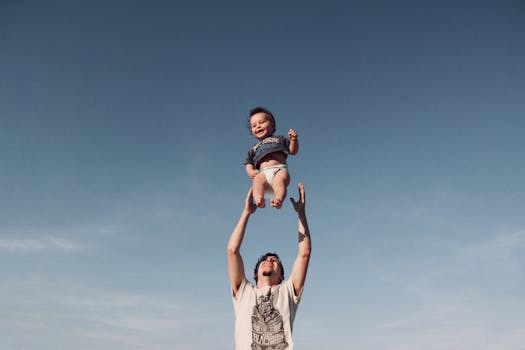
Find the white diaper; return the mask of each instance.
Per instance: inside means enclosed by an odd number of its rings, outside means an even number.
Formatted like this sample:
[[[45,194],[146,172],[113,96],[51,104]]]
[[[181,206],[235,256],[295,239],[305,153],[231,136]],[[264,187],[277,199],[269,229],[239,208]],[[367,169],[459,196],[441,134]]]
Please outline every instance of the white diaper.
[[[287,169],[287,165],[285,164],[280,164],[278,165],[272,166],[264,168],[265,169],[260,169],[260,172],[264,174],[266,178],[268,185],[265,192],[269,194],[273,193],[272,183],[275,176],[279,171],[283,169]]]

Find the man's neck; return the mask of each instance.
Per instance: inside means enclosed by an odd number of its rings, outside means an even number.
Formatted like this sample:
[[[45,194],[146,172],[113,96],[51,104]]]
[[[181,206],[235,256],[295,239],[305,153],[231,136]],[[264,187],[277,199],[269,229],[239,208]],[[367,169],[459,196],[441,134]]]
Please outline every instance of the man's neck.
[[[261,288],[269,286],[272,287],[277,285],[281,282],[280,281],[276,281],[271,279],[272,278],[259,278],[256,286],[257,288]]]

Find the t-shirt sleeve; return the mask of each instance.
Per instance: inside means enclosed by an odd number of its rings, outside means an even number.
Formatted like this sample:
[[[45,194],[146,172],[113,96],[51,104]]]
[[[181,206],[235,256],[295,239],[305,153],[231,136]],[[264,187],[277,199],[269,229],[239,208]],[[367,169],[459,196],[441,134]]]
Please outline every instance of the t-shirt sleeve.
[[[253,149],[250,149],[247,154],[244,164],[246,165],[249,164],[253,164],[251,165],[255,166],[254,158],[254,154]]]
[[[239,301],[242,297],[242,295],[247,291],[245,290],[251,286],[251,285],[249,281],[245,278],[244,278],[239,287],[236,294],[234,296],[232,288],[231,293],[233,300],[234,304]]]
[[[305,289],[303,288],[297,296],[295,293],[295,289],[294,291],[293,283],[291,279],[288,279],[285,283],[285,287],[287,292],[289,296],[291,301],[296,305],[298,305],[301,300],[302,292]]]
[[[254,286],[245,278],[241,283],[241,284],[238,289],[236,294],[234,295],[232,289],[231,292],[232,300],[234,309],[236,313],[243,309],[243,305],[245,305],[248,301],[250,292],[250,288],[254,289]]]
[[[286,153],[288,154],[289,152],[290,141],[288,137],[284,136],[281,136],[281,141],[284,145],[286,149]]]

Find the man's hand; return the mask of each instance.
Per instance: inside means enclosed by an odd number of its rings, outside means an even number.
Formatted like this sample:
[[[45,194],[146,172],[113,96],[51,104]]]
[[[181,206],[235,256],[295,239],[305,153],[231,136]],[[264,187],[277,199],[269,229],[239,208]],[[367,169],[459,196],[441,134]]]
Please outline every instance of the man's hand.
[[[298,185],[299,196],[299,200],[297,202],[294,198],[290,197],[290,200],[295,210],[298,214],[305,214],[305,205],[306,203],[304,186],[301,182]]]
[[[247,195],[245,200],[245,204],[244,211],[250,214],[254,213],[255,212],[257,207],[256,206],[253,200],[253,186],[249,191]]]
[[[305,192],[303,184],[299,182],[298,186],[299,194],[299,201],[292,198],[290,199],[296,212],[298,213],[298,254],[293,267],[291,275],[291,279],[293,284],[295,295],[299,297],[302,292],[306,277],[311,253],[311,240],[305,212]]]

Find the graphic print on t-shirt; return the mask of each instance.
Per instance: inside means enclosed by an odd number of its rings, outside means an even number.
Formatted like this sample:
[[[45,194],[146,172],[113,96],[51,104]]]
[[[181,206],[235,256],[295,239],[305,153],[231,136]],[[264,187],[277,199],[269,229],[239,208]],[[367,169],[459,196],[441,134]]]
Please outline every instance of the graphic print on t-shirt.
[[[270,288],[268,293],[257,298],[256,304],[253,308],[252,321],[252,350],[280,350],[285,349],[288,345],[285,338],[282,316],[278,310],[273,307],[273,295]]]

